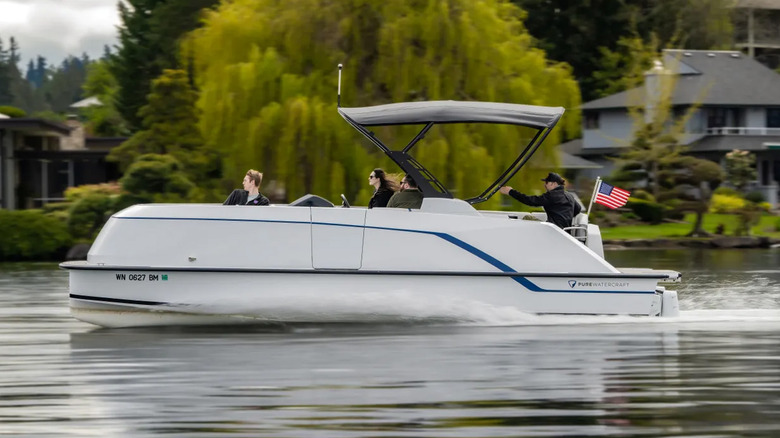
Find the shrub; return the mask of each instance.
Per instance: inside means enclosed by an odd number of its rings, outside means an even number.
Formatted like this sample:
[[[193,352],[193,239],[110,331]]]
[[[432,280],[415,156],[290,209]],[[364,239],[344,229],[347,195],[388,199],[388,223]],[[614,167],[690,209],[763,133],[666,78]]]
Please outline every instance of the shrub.
[[[657,224],[661,222],[664,216],[665,207],[662,205],[657,203],[639,199],[634,200],[632,199],[627,203],[627,207],[631,209],[634,214],[639,217],[639,219],[646,223]]]
[[[765,201],[764,196],[761,192],[757,191],[752,191],[754,192],[750,192],[745,195],[744,199],[750,202],[757,204],[759,204]]]
[[[12,118],[19,118],[24,117],[28,114],[25,111],[19,108],[11,106],[0,106],[0,113],[8,116]]]
[[[747,204],[745,200],[739,197],[719,194],[714,194],[711,201],[709,213],[714,213],[727,214],[736,213],[742,210]]]
[[[74,202],[93,194],[104,195],[116,195],[120,194],[120,188],[118,183],[114,182],[113,183],[91,184],[67,188],[64,195],[67,201]]]
[[[746,203],[744,207],[737,211],[738,225],[735,231],[735,236],[740,236],[744,235],[749,236],[751,233],[751,228],[759,223],[762,212],[759,206],[754,203]]]
[[[723,195],[735,197],[740,197],[741,199],[741,194],[735,189],[730,187],[724,186],[720,186],[712,193],[715,195]]]
[[[78,239],[83,239],[92,240],[108,218],[114,212],[114,199],[109,195],[93,193],[82,198],[72,204],[69,213],[67,224],[69,230],[72,236]]]
[[[72,238],[63,222],[53,217],[48,216],[39,210],[26,210],[16,211],[0,210],[0,261],[41,260],[51,260],[63,258],[65,253],[72,242]]]
[[[147,154],[139,157],[132,163],[120,180],[122,188],[132,194],[145,197],[149,195],[168,195],[179,200],[185,198],[194,185],[183,173],[182,166],[175,158],[165,155]]]
[[[640,220],[642,219],[633,212],[629,211],[630,212],[622,212],[620,216],[622,220],[627,221],[631,221]]]
[[[638,200],[642,200],[652,202],[657,202],[656,198],[650,193],[644,190],[636,190],[631,193],[631,198]]]

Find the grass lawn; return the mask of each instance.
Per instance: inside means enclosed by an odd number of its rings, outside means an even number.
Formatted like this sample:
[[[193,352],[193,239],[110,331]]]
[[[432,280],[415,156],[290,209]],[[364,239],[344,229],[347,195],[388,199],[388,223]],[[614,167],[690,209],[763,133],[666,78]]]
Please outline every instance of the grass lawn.
[[[602,238],[611,240],[634,239],[675,238],[683,237],[691,231],[696,216],[688,213],[685,217],[685,223],[665,223],[657,225],[642,225],[622,226],[607,228],[601,228]],[[725,227],[724,235],[733,235],[738,223],[738,216],[723,214],[705,214],[703,229],[713,234],[717,226],[722,223]],[[760,223],[751,229],[752,235],[757,236],[768,236],[780,238],[780,231],[776,230],[780,222],[780,217],[766,215],[761,218]]]

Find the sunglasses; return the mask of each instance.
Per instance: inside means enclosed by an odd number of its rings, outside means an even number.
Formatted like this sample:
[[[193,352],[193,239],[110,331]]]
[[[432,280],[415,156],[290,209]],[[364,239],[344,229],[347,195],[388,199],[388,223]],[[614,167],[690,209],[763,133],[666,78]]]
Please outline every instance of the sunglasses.
[[[369,177],[367,178],[372,179],[376,178],[376,176],[374,175],[369,175]]]

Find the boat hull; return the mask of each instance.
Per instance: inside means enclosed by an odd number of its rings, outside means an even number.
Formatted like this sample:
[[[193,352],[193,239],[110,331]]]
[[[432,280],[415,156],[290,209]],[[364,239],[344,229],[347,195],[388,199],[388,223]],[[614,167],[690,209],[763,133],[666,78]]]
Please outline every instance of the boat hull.
[[[375,323],[421,321],[477,321],[492,312],[508,309],[533,314],[598,314],[662,316],[663,307],[670,307],[656,288],[657,279],[626,275],[589,276],[580,274],[524,275],[442,272],[433,273],[337,271],[292,271],[288,272],[162,269],[115,269],[82,265],[70,270],[70,305],[73,316],[83,321],[107,327],[220,324],[309,323]]]

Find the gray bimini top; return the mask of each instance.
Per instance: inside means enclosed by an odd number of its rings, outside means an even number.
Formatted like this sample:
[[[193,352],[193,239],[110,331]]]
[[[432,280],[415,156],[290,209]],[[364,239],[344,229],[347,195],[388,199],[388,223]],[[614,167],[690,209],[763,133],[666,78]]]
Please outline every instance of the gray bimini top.
[[[453,196],[433,174],[411,156],[410,151],[427,133],[435,124],[471,123],[508,124],[521,126],[536,130],[536,133],[514,161],[499,176],[495,181],[478,196],[465,200],[472,204],[485,201],[518,172],[535,152],[564,113],[564,108],[504,103],[461,101],[420,101],[351,108],[338,107],[338,111],[345,120],[381,150],[405,172],[413,177],[425,197],[453,198]],[[391,147],[383,143],[368,127],[392,125],[424,125],[418,134],[405,146]]]
[[[488,123],[511,124],[532,127],[541,129],[550,128],[555,125],[564,112],[564,108],[503,103],[458,101],[423,101],[417,102],[398,103],[366,107],[346,108],[342,107],[338,109],[356,123],[365,126],[379,126],[409,124],[445,123]]]

